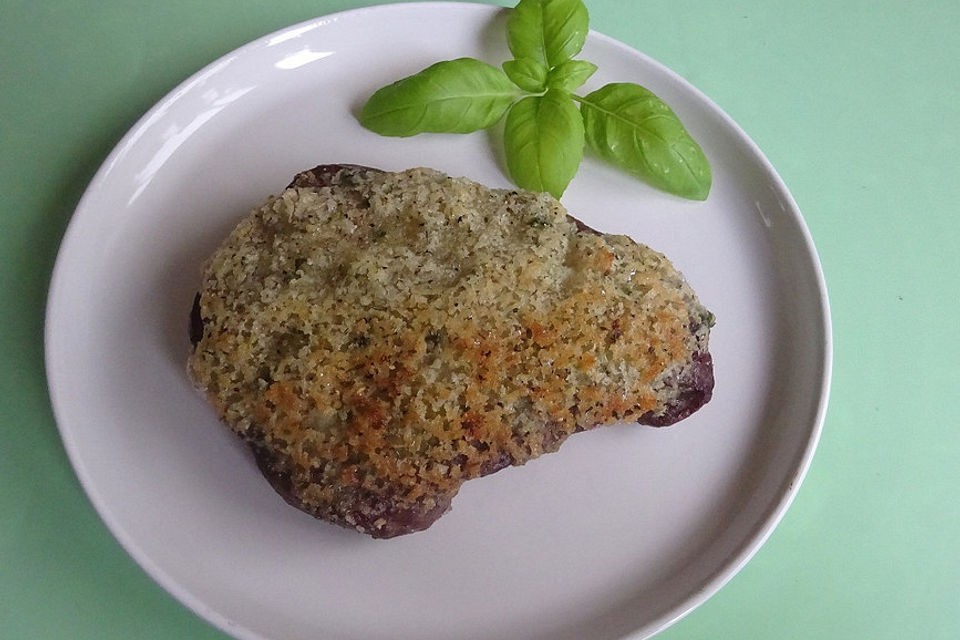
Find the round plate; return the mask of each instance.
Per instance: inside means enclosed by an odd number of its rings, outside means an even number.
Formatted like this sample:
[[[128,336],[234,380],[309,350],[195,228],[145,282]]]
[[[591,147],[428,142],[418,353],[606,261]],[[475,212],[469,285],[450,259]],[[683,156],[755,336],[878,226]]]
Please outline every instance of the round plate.
[[[286,505],[261,477],[243,446],[222,425],[186,378],[187,320],[203,262],[241,216],[301,170],[322,163],[358,163],[390,170],[426,165],[496,186],[507,186],[495,135],[427,135],[406,139],[382,138],[360,127],[354,115],[373,90],[439,60],[471,55],[498,64],[509,57],[504,41],[506,10],[478,4],[424,3],[372,7],[324,17],[271,34],[228,54],[184,82],[146,114],[111,153],[80,202],[60,250],[49,297],[46,334],[48,383],[65,447],[90,499],[119,542],[153,578],[194,611],[230,634],[243,639],[593,639],[644,638],[670,624],[716,591],[757,550],[788,506],[812,457],[825,410],[831,354],[826,291],[815,251],[794,200],[757,147],[717,106],[668,69],[618,42],[591,32],[582,56],[600,65],[585,91],[613,81],[641,82],[671,104],[713,163],[714,187],[705,204],[667,196],[589,156],[564,197],[568,209],[597,230],[626,234],[669,255],[718,319],[710,343],[718,378],[714,400],[688,420],[666,429],[620,425],[573,436],[557,453],[464,485],[450,513],[425,532],[381,542],[313,519]]]

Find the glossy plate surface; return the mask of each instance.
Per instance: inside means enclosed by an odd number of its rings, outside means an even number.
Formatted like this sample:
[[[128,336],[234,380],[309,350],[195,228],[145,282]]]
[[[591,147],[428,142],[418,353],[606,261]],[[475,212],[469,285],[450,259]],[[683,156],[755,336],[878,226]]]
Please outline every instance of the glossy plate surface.
[[[831,357],[829,316],[821,268],[801,216],[788,191],[756,146],[724,113],[689,84],[653,60],[604,36],[591,33],[582,56],[601,68],[584,91],[615,81],[641,82],[671,104],[713,163],[714,187],[705,204],[665,195],[589,157],[563,199],[569,211],[597,230],[627,234],[670,256],[718,319],[711,340],[718,383],[713,401],[693,417],[667,430],[622,425],[573,436],[558,453],[465,485],[450,512],[426,532],[381,542],[312,519],[286,505],[262,478],[244,449],[186,380],[187,319],[202,263],[236,222],[264,197],[281,189],[297,171],[322,163],[357,163],[388,169],[429,166],[496,186],[509,186],[498,162],[497,137],[484,134],[385,139],[360,128],[353,115],[376,88],[442,59],[473,55],[497,65],[508,57],[503,37],[506,12],[495,7],[460,3],[420,3],[367,8],[318,19],[266,36],[222,58],[187,80],[146,114],[107,159],[77,208],[59,255],[49,298],[46,335],[49,387],[62,436],[81,483],[114,535],[151,576],[197,613],[238,638],[299,640],[462,639],[568,640],[648,637],[712,595],[760,546],[788,506],[811,459],[825,412]]]

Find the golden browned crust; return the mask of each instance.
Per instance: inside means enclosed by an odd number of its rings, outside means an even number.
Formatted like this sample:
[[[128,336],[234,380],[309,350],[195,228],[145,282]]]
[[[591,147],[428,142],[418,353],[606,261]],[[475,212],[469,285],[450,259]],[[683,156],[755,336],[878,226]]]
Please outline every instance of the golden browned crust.
[[[665,425],[687,415],[709,399],[713,383],[706,339],[712,317],[664,256],[623,236],[602,235],[578,225],[550,195],[491,189],[424,168],[395,173],[332,165],[299,175],[287,190],[270,199],[239,224],[207,264],[192,329],[196,342],[188,371],[228,425],[251,444],[262,470],[287,501],[319,517],[383,538],[424,528],[445,512],[462,482],[557,449],[570,433],[622,420]]]

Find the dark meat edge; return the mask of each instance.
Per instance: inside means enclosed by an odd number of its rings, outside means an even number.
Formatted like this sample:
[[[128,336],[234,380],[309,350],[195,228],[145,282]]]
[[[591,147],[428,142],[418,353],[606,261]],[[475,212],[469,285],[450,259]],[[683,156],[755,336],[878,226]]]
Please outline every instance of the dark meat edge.
[[[353,487],[343,487],[344,491],[329,510],[319,510],[306,505],[297,494],[289,473],[281,460],[259,442],[247,441],[258,467],[275,491],[290,505],[314,517],[348,528],[354,528],[379,539],[384,539],[424,530],[450,510],[453,495],[430,495],[435,501],[435,506],[427,507],[421,499],[411,507],[383,492],[375,492],[368,489]]]
[[[306,505],[295,493],[289,474],[277,457],[259,442],[247,440],[258,467],[273,488],[288,504],[317,518],[360,530],[376,538],[389,538],[426,529],[450,509],[453,495],[432,496],[437,504],[429,509],[418,503],[419,508],[398,508],[397,501],[391,501],[388,497],[369,490],[357,489],[346,501],[358,507],[341,512],[319,512]],[[693,352],[690,366],[684,368],[676,383],[676,397],[659,416],[650,411],[643,414],[635,421],[639,424],[656,427],[668,426],[688,417],[710,401],[715,383],[712,358],[709,352]],[[287,187],[316,188],[331,185],[337,175],[346,170],[383,172],[378,169],[352,164],[327,164],[297,174]],[[200,307],[201,294],[196,292],[190,315],[189,332],[191,343],[194,349],[203,336],[204,324]],[[515,461],[509,455],[501,454],[500,458],[488,461],[481,470],[481,477],[513,465]],[[544,451],[556,451],[565,438],[561,439],[548,428],[544,438]],[[579,231],[600,235],[600,232],[568,214],[568,218],[575,224]],[[691,326],[690,331],[695,335],[701,330],[701,326]],[[580,432],[590,428],[578,426],[575,431]],[[375,523],[380,519],[384,521],[378,529]]]

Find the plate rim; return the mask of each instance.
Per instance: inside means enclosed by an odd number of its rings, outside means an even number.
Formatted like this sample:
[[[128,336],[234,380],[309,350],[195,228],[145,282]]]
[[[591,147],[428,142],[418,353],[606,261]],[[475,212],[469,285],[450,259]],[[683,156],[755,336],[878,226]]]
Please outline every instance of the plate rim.
[[[425,9],[496,14],[510,7],[476,2],[432,1],[428,0],[364,6],[316,16],[261,35],[221,55],[184,79],[158,99],[124,134],[103,160],[78,201],[60,243],[50,278],[44,316],[44,369],[54,419],[68,458],[86,497],[108,530],[124,551],[157,584],[189,610],[224,633],[242,640],[271,640],[265,636],[231,620],[190,592],[148,555],[128,533],[93,488],[93,483],[82,460],[75,432],[65,428],[67,412],[59,397],[54,345],[55,321],[63,296],[58,293],[63,286],[67,248],[76,242],[78,222],[94,193],[100,190],[112,168],[128,146],[136,142],[139,132],[173,100],[198,80],[211,73],[226,61],[271,40],[298,30],[313,30],[346,18],[362,18],[363,14],[416,11]],[[804,257],[809,260],[820,303],[817,312],[821,324],[816,368],[820,370],[820,382],[813,422],[797,465],[790,474],[787,488],[762,519],[763,524],[691,595],[656,618],[628,633],[624,638],[648,638],[675,624],[712,597],[742,569],[768,540],[793,502],[808,472],[821,437],[829,402],[833,369],[833,330],[828,291],[821,261],[805,218],[781,176],[753,139],[716,103],[684,77],[645,53],[615,38],[591,29],[589,35],[633,57],[639,56],[703,104],[712,115],[720,119],[768,173],[780,199],[786,204],[803,244]]]

